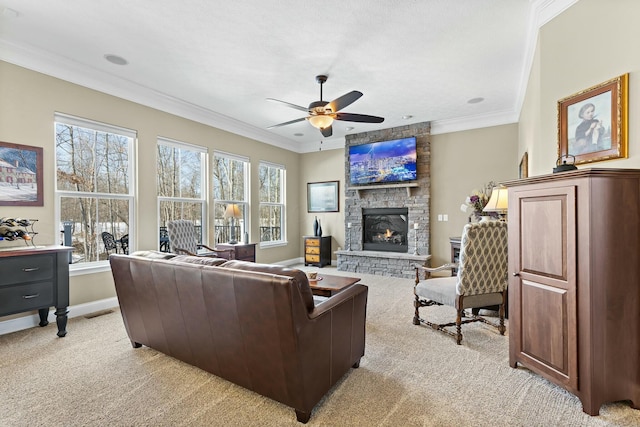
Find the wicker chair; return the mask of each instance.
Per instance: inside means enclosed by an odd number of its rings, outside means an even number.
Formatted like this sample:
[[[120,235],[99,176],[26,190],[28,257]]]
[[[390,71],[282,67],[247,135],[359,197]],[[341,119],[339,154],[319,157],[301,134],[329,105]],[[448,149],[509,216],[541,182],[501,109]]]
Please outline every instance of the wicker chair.
[[[460,255],[458,264],[448,264],[435,268],[431,268],[415,265],[416,275],[414,290],[415,299],[414,304],[415,311],[413,321],[413,325],[425,324],[435,329],[455,337],[457,344],[461,344],[462,339],[461,324],[479,321],[496,327],[501,335],[505,334],[504,317],[504,308],[507,291],[507,224],[499,221],[488,221],[465,225],[461,241]],[[447,305],[455,308],[457,313],[456,321],[451,323],[436,324],[420,318],[419,309],[432,305]],[[470,308],[485,307],[498,304],[499,325],[481,316],[473,314],[468,318],[464,310]],[[457,276],[439,277],[431,277],[431,273],[458,267]],[[444,328],[456,326],[455,334]],[[424,271],[424,278],[419,277]]]

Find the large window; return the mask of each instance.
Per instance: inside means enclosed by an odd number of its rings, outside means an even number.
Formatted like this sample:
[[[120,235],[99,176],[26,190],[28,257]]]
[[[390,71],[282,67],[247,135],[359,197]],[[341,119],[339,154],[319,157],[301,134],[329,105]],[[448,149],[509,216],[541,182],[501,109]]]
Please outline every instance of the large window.
[[[192,145],[163,138],[158,138],[157,169],[158,176],[157,185],[159,209],[159,222],[160,226],[158,246],[161,251],[170,251],[168,240],[166,236],[166,225],[167,221],[178,219],[184,219],[193,221],[199,233],[199,243],[207,243],[206,208],[206,182],[205,177],[207,148]]]
[[[212,170],[214,206],[214,223],[216,235],[216,243],[224,243],[237,240],[242,242],[245,233],[249,233],[249,207],[248,203],[249,197],[249,162],[247,158],[221,152],[215,152]]]
[[[135,190],[133,181],[135,160],[133,156],[136,137],[135,131],[116,127],[60,114],[55,114],[56,168],[56,214],[60,229],[64,231],[63,240],[75,247],[71,258],[74,264],[95,262],[107,260],[109,254],[115,252],[128,253],[134,240],[128,237],[134,233],[134,198]]]
[[[261,162],[259,166],[259,193],[260,206],[259,211],[260,242],[264,244],[275,243],[282,243],[286,240],[285,225],[285,170],[284,166],[265,162]]]

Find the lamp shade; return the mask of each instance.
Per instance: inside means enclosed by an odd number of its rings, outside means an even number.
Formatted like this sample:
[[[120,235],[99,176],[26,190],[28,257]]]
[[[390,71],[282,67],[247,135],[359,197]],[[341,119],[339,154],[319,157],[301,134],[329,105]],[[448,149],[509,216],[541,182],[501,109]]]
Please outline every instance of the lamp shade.
[[[313,115],[308,118],[309,122],[315,127],[319,129],[324,129],[332,125],[333,119],[330,115],[320,114],[318,115]]]
[[[235,204],[228,204],[226,208],[224,215],[225,218],[241,218],[242,214],[240,208]]]
[[[508,195],[506,187],[499,186],[493,188],[490,198],[483,210],[489,212],[498,212],[503,213],[508,210]]]

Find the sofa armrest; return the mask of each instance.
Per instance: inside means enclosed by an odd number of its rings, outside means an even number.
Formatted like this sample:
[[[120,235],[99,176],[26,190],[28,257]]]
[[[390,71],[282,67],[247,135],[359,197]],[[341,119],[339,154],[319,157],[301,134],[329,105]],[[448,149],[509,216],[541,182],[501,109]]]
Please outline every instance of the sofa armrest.
[[[364,292],[368,292],[367,286],[360,284],[352,284],[335,295],[331,296],[325,301],[315,306],[313,310],[309,314],[309,318],[313,319],[321,316],[325,313],[330,311],[337,306],[348,300],[350,300],[354,297]]]

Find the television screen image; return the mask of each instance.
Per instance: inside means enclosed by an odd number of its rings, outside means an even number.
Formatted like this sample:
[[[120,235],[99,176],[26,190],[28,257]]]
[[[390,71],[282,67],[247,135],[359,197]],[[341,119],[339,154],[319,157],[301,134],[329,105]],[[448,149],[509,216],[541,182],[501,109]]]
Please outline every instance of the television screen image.
[[[400,139],[349,146],[350,181],[352,185],[413,181],[417,179],[416,148],[416,137],[409,137]]]

